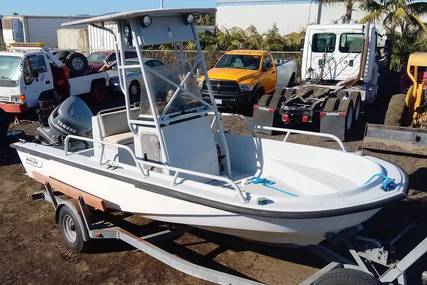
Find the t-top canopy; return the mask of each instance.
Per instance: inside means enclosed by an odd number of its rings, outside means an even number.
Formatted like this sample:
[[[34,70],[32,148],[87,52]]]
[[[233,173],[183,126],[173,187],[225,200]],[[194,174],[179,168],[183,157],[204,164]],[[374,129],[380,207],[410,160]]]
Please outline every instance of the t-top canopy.
[[[84,24],[107,23],[115,23],[121,20],[144,16],[147,15],[153,17],[174,16],[190,14],[207,14],[216,12],[216,8],[195,8],[193,9],[160,9],[142,10],[136,11],[115,13],[106,15],[100,16],[79,20],[67,22],[62,24],[63,27],[70,26],[80,25]]]

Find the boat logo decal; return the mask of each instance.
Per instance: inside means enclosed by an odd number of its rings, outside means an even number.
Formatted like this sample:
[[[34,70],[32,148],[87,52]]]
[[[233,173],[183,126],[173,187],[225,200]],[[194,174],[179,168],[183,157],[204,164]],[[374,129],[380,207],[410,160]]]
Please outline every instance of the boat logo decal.
[[[34,157],[28,156],[27,156],[25,160],[27,164],[29,164],[36,167],[41,168],[43,165],[42,161],[41,161]]]

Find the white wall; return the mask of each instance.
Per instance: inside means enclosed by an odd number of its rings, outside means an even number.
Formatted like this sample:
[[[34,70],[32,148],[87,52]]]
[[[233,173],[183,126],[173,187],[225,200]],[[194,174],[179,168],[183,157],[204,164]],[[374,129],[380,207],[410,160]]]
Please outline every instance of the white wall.
[[[245,29],[251,25],[255,26],[260,33],[267,32],[276,23],[281,33],[284,34],[301,31],[310,24],[316,23],[318,11],[318,2],[307,0],[278,0],[274,1],[256,0],[217,0],[217,23],[218,27],[228,29],[237,26]],[[321,21],[321,24],[330,24],[336,22],[341,22],[342,17],[345,13],[345,8],[343,4],[339,3],[330,5],[323,5]],[[366,14],[355,8],[351,19],[356,22]]]
[[[81,19],[81,17],[67,17],[35,16],[5,16],[4,19],[15,19],[19,20],[22,24],[22,30],[24,34],[23,39],[24,37],[25,42],[41,42],[46,44],[46,46],[55,48],[58,47],[57,29],[61,28],[61,24],[69,21],[77,19]],[[14,42],[13,35],[13,31],[10,29],[4,29],[3,32],[4,39],[6,44],[12,43]]]

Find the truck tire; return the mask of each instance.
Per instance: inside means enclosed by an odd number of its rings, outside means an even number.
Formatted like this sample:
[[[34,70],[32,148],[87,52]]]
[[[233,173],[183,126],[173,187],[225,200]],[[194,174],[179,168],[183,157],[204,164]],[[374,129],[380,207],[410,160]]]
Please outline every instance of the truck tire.
[[[341,268],[339,269],[335,269],[330,271],[326,273],[313,283],[315,285],[377,285],[382,284],[371,275],[362,271],[354,269]]]
[[[140,99],[141,90],[140,85],[138,81],[132,81],[129,87],[128,93],[129,91],[129,96],[132,102],[133,102]]]
[[[0,146],[4,144],[6,144],[7,134],[10,122],[10,118],[8,113],[7,113],[1,109],[0,110]]]
[[[47,127],[48,125],[48,119],[50,115],[55,108],[59,103],[57,99],[57,97],[54,90],[48,90],[43,92],[42,92],[39,97],[38,104],[38,110],[37,110],[39,122],[44,126]]]
[[[352,101],[348,99],[345,99],[341,100],[339,105],[338,108],[338,112],[340,113],[344,113],[345,115],[345,129],[346,133],[349,131],[353,123],[353,120],[354,110]]]
[[[90,241],[85,241],[83,237],[83,231],[86,230],[84,225],[80,224],[79,220],[76,216],[74,212],[67,206],[65,205],[60,208],[58,222],[64,241],[69,248],[74,251],[78,252],[82,252],[88,249]]]
[[[350,98],[352,99],[354,108],[354,113],[353,118],[354,116],[354,122],[356,122],[359,120],[362,106],[361,97],[360,93],[356,91],[354,91],[350,93]]]
[[[406,105],[406,94],[395,94],[397,95],[393,95],[389,103],[387,111],[385,116],[384,125],[395,126],[409,126],[410,124],[409,111]]]
[[[73,77],[79,76],[87,72],[88,68],[88,63],[87,59],[83,54],[79,53],[73,53],[69,55],[68,55],[65,61],[66,66],[70,69],[70,75]]]
[[[336,111],[339,105],[339,101],[338,98],[328,98],[323,109],[323,111],[328,112],[332,112]]]
[[[91,99],[90,101],[95,105],[97,105],[105,103],[107,96],[107,89],[105,83],[106,82],[99,81],[92,83],[91,95]]]

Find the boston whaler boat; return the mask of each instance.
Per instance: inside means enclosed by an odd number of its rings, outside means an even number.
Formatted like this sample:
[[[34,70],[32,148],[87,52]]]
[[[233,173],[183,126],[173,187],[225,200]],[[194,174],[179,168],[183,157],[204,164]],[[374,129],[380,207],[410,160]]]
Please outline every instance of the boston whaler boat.
[[[127,104],[122,108],[104,110],[93,116],[83,101],[76,97],[71,97],[55,109],[49,119],[49,127],[39,129],[40,137],[44,139],[44,143],[21,142],[14,144],[28,175],[42,183],[49,183],[55,191],[66,193],[78,192],[88,205],[98,209],[109,209],[138,214],[150,219],[187,225],[267,243],[304,245],[317,244],[329,233],[337,233],[346,228],[363,223],[387,205],[406,196],[408,178],[404,171],[394,164],[372,157],[346,152],[341,141],[331,135],[275,128],[276,131],[299,133],[335,139],[342,149],[336,150],[248,136],[225,133],[208,78],[205,61],[193,22],[195,14],[212,13],[213,9],[163,9],[113,14],[73,22],[66,25],[89,24],[110,31],[116,39],[116,51],[120,82]],[[171,44],[175,50],[176,62],[156,67],[144,65],[144,48],[161,44]],[[128,70],[137,68],[141,70],[144,84],[138,104],[132,105],[128,90]],[[202,70],[210,93],[210,103],[202,99],[195,70]],[[130,65],[124,59],[124,50],[136,48],[139,64]],[[190,59],[183,49],[186,42],[194,43],[197,48],[196,57]],[[240,86],[225,82],[223,86],[215,86],[225,93]],[[106,28],[106,24],[117,24],[117,34]]]

